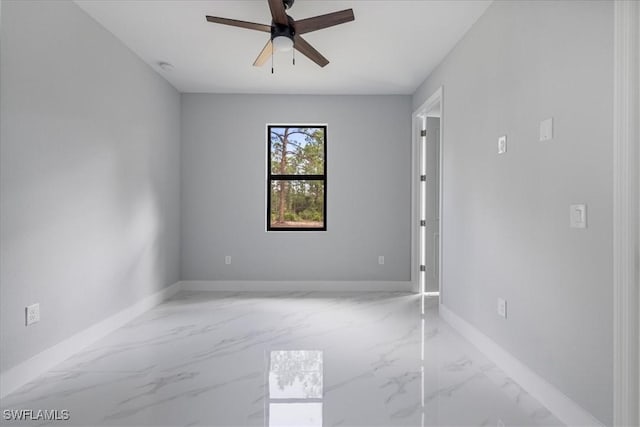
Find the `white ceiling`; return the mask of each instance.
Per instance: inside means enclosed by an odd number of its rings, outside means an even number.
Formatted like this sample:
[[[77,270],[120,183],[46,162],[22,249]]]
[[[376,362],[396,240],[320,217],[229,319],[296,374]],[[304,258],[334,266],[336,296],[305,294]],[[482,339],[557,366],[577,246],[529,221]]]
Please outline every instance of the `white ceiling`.
[[[271,22],[267,0],[204,0],[200,1],[142,0],[76,0],[77,4],[182,92],[316,94],[411,94],[455,45],[490,4],[490,0],[446,1],[424,0],[357,0],[343,1],[321,0],[297,0],[287,13],[297,20],[350,8],[354,9],[355,21],[307,34],[304,38],[331,61],[325,68],[320,68],[301,54],[296,54],[296,65],[292,66],[291,53],[279,53],[274,56],[275,74],[271,74],[270,61],[262,67],[253,67],[252,63],[270,36],[266,33],[205,22],[205,14],[266,24]],[[158,62],[169,62],[175,67],[166,72],[158,67]]]

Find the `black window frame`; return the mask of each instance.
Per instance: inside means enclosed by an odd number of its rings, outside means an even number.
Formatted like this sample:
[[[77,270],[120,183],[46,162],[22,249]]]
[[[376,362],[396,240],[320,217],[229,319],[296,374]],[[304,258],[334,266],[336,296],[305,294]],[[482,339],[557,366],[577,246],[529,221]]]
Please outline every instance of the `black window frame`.
[[[267,183],[266,187],[267,193],[267,202],[266,206],[267,216],[267,231],[327,231],[327,128],[327,124],[269,124],[267,128],[266,138],[267,140]],[[271,128],[304,128],[323,129],[324,134],[323,153],[323,174],[319,175],[285,174],[287,175],[273,174],[271,168],[272,151],[271,150]],[[323,227],[275,227],[271,225],[271,194],[273,181],[319,181],[323,182],[324,193],[323,198]]]

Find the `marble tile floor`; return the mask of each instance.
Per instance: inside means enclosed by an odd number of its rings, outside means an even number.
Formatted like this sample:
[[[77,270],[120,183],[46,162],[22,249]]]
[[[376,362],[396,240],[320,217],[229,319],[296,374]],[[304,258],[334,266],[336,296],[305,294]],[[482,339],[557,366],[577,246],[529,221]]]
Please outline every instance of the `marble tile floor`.
[[[183,291],[5,398],[0,403],[2,410],[34,410],[58,410],[59,419],[67,410],[69,420],[0,421],[2,425],[36,426],[53,425],[76,426],[477,426],[554,426],[563,424],[438,317],[437,299],[402,293],[244,293]]]

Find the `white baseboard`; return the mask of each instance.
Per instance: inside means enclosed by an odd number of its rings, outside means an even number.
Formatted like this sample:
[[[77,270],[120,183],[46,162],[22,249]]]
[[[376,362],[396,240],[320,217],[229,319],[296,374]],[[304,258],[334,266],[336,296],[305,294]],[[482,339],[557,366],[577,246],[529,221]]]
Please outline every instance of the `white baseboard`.
[[[466,321],[441,304],[439,308],[440,317],[444,320],[466,339],[473,344],[498,366],[502,370],[549,410],[561,421],[568,426],[604,426],[588,412],[509,353],[492,340]]]
[[[388,282],[375,281],[189,281],[184,281],[175,283],[96,324],[68,338],[12,368],[0,373],[0,399],[55,367],[62,362],[150,309],[175,295],[179,290],[204,291],[273,291],[277,292],[290,291],[308,291],[329,292],[352,291],[360,292],[375,291],[412,292],[414,285],[408,281]]]
[[[326,292],[356,292],[379,291],[402,292],[414,292],[414,286],[412,282],[408,281],[237,281],[234,280],[230,281],[184,281],[180,282],[182,290],[199,291],[227,291],[250,292],[260,291],[269,292],[284,292],[303,291]]]
[[[54,367],[78,352],[112,332],[172,296],[180,290],[180,281],[141,300],[133,305],[98,323],[68,338],[14,367],[0,373],[0,398],[6,396]]]

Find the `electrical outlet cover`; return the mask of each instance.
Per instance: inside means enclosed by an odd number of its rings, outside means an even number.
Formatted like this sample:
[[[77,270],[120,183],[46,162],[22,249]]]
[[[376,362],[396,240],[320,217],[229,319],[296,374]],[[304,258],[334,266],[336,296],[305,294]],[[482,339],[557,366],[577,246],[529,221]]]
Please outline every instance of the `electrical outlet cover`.
[[[39,303],[36,303],[25,307],[25,322],[26,326],[28,326],[32,324],[40,321],[40,318]]]
[[[506,300],[501,298],[498,298],[497,303],[497,314],[501,317],[505,318],[507,317],[506,308]]]

